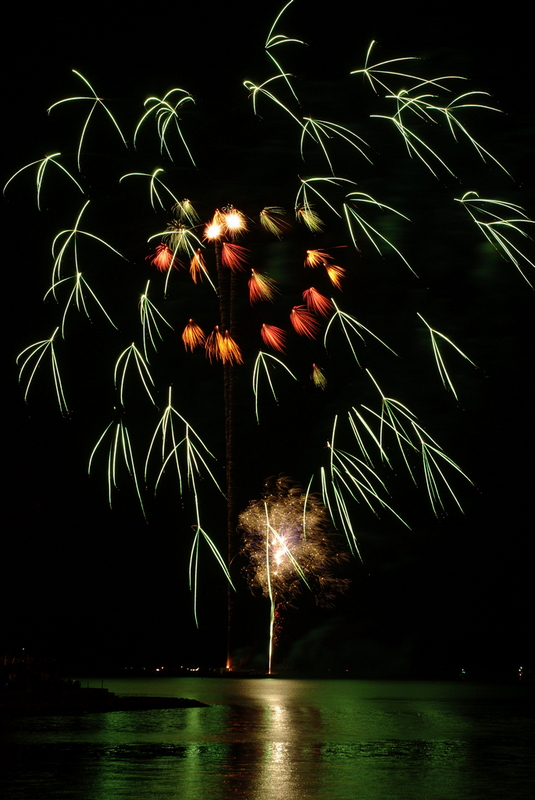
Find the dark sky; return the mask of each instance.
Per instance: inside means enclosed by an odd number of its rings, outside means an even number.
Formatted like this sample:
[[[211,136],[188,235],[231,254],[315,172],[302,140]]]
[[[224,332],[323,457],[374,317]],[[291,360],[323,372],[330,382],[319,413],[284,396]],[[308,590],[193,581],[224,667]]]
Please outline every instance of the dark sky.
[[[413,402],[437,439],[474,480],[475,488],[457,483],[465,512],[435,521],[423,497],[401,478],[394,497],[414,527],[410,533],[387,517],[378,522],[361,507],[355,514],[364,563],[351,566],[352,589],[331,611],[318,610],[304,597],[301,609],[286,611],[280,650],[299,667],[311,663],[375,674],[453,674],[466,664],[476,671],[513,671],[524,661],[534,663],[532,635],[531,505],[534,432],[529,395],[533,360],[533,292],[510,264],[484,262],[476,228],[460,227],[446,199],[477,187],[469,183],[433,179],[381,131],[374,143],[381,166],[366,173],[367,186],[393,205],[406,203],[424,224],[407,232],[405,246],[418,265],[419,281],[392,259],[361,262],[361,277],[351,277],[345,299],[364,315],[369,326],[406,350],[405,360],[391,367],[392,385]],[[49,335],[55,310],[40,303],[48,281],[51,236],[63,225],[48,208],[37,216],[30,181],[11,186],[4,203],[5,439],[5,521],[0,576],[4,603],[0,633],[0,648],[48,650],[78,670],[84,665],[194,661],[220,665],[225,649],[225,586],[211,567],[201,579],[200,632],[195,631],[187,585],[187,549],[178,532],[188,531],[192,522],[169,486],[144,522],[126,485],[108,511],[104,476],[86,479],[87,456],[109,418],[114,393],[108,390],[119,340],[104,332],[89,338],[83,325],[73,325],[73,348],[66,362],[76,406],[69,421],[60,417],[45,381],[36,385],[26,406],[18,389],[14,357],[25,346]],[[81,91],[70,71],[77,68],[115,102],[120,119],[135,119],[130,106],[178,85],[193,93],[196,103],[194,149],[200,170],[176,173],[203,204],[291,203],[294,189],[283,184],[281,201],[275,197],[280,182],[301,169],[298,153],[280,146],[280,128],[268,129],[269,159],[259,162],[255,152],[265,144],[264,122],[254,119],[242,80],[263,80],[272,73],[261,48],[278,5],[234,3],[229,10],[170,6],[133,16],[129,5],[106,12],[71,10],[28,19],[24,10],[11,9],[7,19],[8,41],[2,52],[4,112],[2,174],[5,180],[18,168],[69,142],[66,108],[49,121],[44,111],[51,103]],[[486,145],[510,168],[514,182],[489,167],[478,171],[486,192],[495,182],[501,195],[534,211],[533,116],[528,103],[531,43],[519,20],[484,17],[466,4],[435,17],[415,6],[359,10],[358,23],[348,17],[345,2],[328,3],[323,13],[310,15],[309,4],[296,0],[280,30],[310,43],[295,64],[300,94],[343,122],[351,119],[349,70],[359,67],[371,38],[379,41],[378,57],[424,56],[437,74],[470,75],[469,88],[489,90],[502,115],[485,115],[477,130]],[[242,497],[258,496],[262,479],[280,469],[307,481],[314,447],[326,438],[325,419],[349,401],[361,377],[333,384],[320,403],[307,387],[266,419],[267,430],[243,422]],[[109,279],[111,301],[123,295],[133,308],[147,274],[145,231],[157,230],[151,218],[140,233],[130,212],[131,196],[107,194],[106,175],[143,167],[141,156],[132,163],[110,139],[92,140],[87,170],[104,151],[112,153],[92,174],[92,191],[102,205],[100,224],[127,245],[130,261]],[[481,368],[454,363],[461,393],[459,404],[441,390],[429,352],[414,363],[415,311],[429,312]],[[215,389],[203,363],[193,375],[179,372],[174,380],[194,413],[209,415],[209,431],[220,431]],[[263,649],[268,606],[241,593],[244,653]],[[217,531],[224,508],[212,505],[208,520]],[[328,232],[314,246],[333,246]],[[260,437],[254,456],[247,436]],[[266,121],[272,111],[266,103],[261,109]],[[252,402],[242,412],[252,418]]]

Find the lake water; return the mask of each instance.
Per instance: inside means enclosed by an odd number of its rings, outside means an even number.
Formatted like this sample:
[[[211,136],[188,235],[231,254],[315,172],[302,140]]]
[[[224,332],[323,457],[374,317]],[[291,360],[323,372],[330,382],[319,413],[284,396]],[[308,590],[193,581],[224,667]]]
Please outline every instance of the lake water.
[[[219,800],[242,797],[251,800],[437,800],[532,800],[535,795],[535,686],[494,686],[454,683],[276,679],[160,678],[139,680],[105,679],[103,685],[118,694],[150,694],[193,698],[211,704],[208,708],[180,709],[12,719],[0,721],[0,796],[5,800]],[[101,681],[83,679],[82,686],[100,687]]]

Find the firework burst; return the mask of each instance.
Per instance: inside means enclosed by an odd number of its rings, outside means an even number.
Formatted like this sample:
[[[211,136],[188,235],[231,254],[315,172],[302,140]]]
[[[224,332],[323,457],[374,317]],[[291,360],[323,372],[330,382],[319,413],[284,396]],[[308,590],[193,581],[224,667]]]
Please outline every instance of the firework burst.
[[[307,309],[312,313],[318,314],[322,316],[327,316],[334,308],[332,302],[313,287],[311,287],[304,291],[302,296],[307,306]]]
[[[193,319],[190,319],[184,329],[182,336],[182,340],[186,349],[193,353],[194,348],[204,346],[206,338],[204,333],[199,325],[195,323]]]
[[[232,206],[230,206],[222,211],[223,232],[231,239],[241,235],[247,231],[247,220],[244,214]]]
[[[265,230],[279,238],[290,229],[290,225],[286,215],[285,209],[278,207],[265,207],[260,213],[259,218],[261,224]]]
[[[285,349],[285,344],[286,334],[284,330],[276,326],[265,324],[263,324],[261,330],[261,335],[262,339],[266,345],[282,353]]]
[[[201,248],[198,248],[190,262],[190,275],[194,283],[202,282],[204,275],[207,275],[207,270],[205,260]]]
[[[146,257],[155,268],[162,272],[165,272],[177,263],[172,249],[166,243],[161,243],[156,248],[155,253]]]
[[[274,298],[278,291],[275,285],[275,281],[267,276],[260,273],[253,269],[252,268],[249,283],[249,295],[251,304],[262,301],[273,301]]]
[[[206,354],[211,363],[214,361],[219,361],[230,364],[242,364],[243,360],[239,346],[226,330],[223,334],[217,325],[211,334],[206,338],[205,345]]]
[[[312,250],[307,250],[304,264],[306,267],[315,268],[321,266],[323,266],[331,261],[332,257],[325,251],[320,249],[314,249]]]
[[[269,597],[270,587],[278,602],[290,604],[304,587],[313,590],[316,604],[329,606],[339,592],[347,588],[349,581],[341,578],[338,573],[340,566],[347,561],[347,554],[339,550],[333,537],[333,530],[327,510],[317,495],[303,490],[301,486],[285,475],[266,480],[262,498],[251,502],[239,518],[239,527],[242,533],[241,554],[248,560],[245,569],[250,589],[260,589],[263,596]]]
[[[251,590],[259,589],[264,597],[269,598],[272,610],[270,632],[270,673],[276,604],[291,605],[304,588],[313,592],[316,603],[323,606],[331,606],[336,595],[348,588],[349,580],[340,576],[340,568],[348,559],[347,554],[339,550],[335,542],[327,509],[316,495],[304,490],[291,479],[285,476],[266,480],[262,498],[251,502],[239,518],[239,528],[242,532],[241,555],[246,559],[245,574]]]
[[[320,327],[316,318],[307,310],[305,306],[294,306],[291,312],[290,317],[291,322],[295,330],[298,334],[312,339],[316,338]]]
[[[318,365],[314,363],[312,367],[311,379],[316,387],[324,390],[327,384],[327,380],[322,370]]]
[[[297,205],[296,212],[296,218],[306,226],[311,231],[317,233],[321,232],[324,227],[324,223],[317,213],[308,203]]]
[[[228,267],[233,271],[245,271],[245,266],[249,256],[249,251],[247,248],[237,244],[229,242],[223,242],[221,250],[221,260],[224,266]]]

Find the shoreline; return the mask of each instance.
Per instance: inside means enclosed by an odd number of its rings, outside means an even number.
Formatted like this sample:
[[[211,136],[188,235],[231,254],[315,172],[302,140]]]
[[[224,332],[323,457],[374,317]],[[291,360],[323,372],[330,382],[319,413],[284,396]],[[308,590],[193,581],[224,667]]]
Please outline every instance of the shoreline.
[[[104,688],[100,689],[70,689],[57,691],[21,690],[4,690],[0,692],[0,717],[11,716],[58,715],[86,713],[100,713],[114,711],[127,711],[207,707],[207,704],[194,700],[183,698],[148,696],[118,696]]]

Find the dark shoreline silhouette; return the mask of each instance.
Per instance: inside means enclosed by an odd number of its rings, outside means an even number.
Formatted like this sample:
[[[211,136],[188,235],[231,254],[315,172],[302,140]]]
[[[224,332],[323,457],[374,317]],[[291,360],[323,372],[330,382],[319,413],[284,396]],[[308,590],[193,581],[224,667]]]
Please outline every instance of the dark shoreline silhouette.
[[[0,716],[18,716],[79,714],[115,711],[130,711],[181,708],[206,707],[205,703],[183,698],[140,696],[118,696],[106,689],[86,689],[50,691],[30,690],[25,691],[9,690],[0,691]]]

